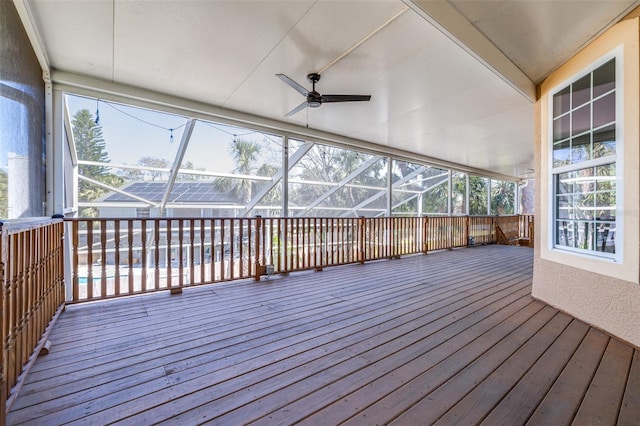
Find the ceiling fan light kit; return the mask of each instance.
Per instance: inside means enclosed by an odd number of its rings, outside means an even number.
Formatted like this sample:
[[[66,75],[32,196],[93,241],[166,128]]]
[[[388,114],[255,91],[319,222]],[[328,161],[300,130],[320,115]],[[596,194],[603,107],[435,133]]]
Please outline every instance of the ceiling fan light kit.
[[[305,108],[318,108],[324,103],[346,102],[365,101],[369,101],[372,97],[369,95],[323,95],[316,91],[315,88],[316,83],[320,80],[321,76],[319,73],[311,73],[307,75],[307,79],[312,85],[312,89],[310,92],[303,86],[284,74],[276,74],[276,76],[299,93],[306,97],[306,100],[285,115],[288,117],[293,115]]]

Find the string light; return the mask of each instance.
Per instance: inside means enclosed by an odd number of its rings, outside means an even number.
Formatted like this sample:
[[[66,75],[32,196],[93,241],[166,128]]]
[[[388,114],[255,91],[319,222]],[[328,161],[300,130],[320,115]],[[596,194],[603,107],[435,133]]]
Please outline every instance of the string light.
[[[181,128],[186,126],[187,122],[186,122],[179,126],[172,128],[168,128],[148,121],[144,120],[117,107],[108,102],[104,102],[105,104],[114,109],[122,114],[127,116],[135,120],[157,128],[169,131],[170,135],[169,139],[170,143],[174,143],[174,138],[173,131]]]

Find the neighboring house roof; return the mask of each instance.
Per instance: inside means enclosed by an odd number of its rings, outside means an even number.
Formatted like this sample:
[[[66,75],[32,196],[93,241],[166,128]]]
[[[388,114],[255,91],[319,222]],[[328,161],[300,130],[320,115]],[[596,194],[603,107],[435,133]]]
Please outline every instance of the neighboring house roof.
[[[235,204],[239,201],[232,194],[219,191],[211,182],[175,182],[168,200],[169,203],[192,203]],[[162,200],[168,184],[166,181],[155,181],[153,182],[134,182],[118,189],[122,191],[137,197],[142,198],[151,202],[160,203]],[[102,202],[123,202],[138,201],[136,199],[121,193],[112,192],[103,198]]]

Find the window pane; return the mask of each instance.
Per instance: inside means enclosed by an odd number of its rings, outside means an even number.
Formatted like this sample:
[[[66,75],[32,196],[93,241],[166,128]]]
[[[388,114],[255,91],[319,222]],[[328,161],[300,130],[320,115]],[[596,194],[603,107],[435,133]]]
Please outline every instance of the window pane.
[[[604,251],[602,244],[605,238],[601,230],[604,223],[609,224],[615,224],[615,209],[616,205],[615,188],[615,163],[601,166],[591,167],[556,175],[555,196],[555,209],[556,219],[555,240],[557,246],[564,246],[584,250],[593,250]],[[615,245],[609,247],[605,244],[607,252],[615,254]]]
[[[570,160],[570,140],[565,141],[561,142],[554,145],[553,158],[553,167],[558,167],[564,165],[569,164]]]
[[[615,121],[615,93],[611,93],[595,101],[593,105],[593,127],[595,128],[611,123]]]
[[[615,88],[615,60],[613,59],[608,62],[593,72],[593,97],[595,98]]]
[[[590,100],[591,96],[591,74],[587,74],[587,75],[576,81],[572,86],[572,108],[576,108],[582,105]]]
[[[554,120],[553,125],[553,138],[554,142],[559,141],[568,137],[570,133],[571,115],[569,114]]]
[[[571,135],[577,135],[583,133],[586,131],[591,129],[591,104],[587,104],[572,112],[572,115],[571,119],[572,123],[572,128]]]
[[[554,113],[553,117],[556,118],[561,115],[568,112],[570,109],[570,87],[568,86],[561,91],[554,95],[553,102],[554,106],[553,107]]]
[[[586,134],[575,138],[571,142],[571,163],[574,163],[584,161],[590,159],[591,153],[591,140],[590,134]]]
[[[596,158],[605,157],[610,155],[614,155],[616,151],[616,147],[615,126],[611,125],[594,131],[593,138],[593,157]]]

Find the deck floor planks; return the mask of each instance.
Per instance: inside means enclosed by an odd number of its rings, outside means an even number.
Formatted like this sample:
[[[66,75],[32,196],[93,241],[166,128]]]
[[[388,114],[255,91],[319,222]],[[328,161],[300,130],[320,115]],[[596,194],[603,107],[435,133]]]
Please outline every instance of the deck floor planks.
[[[256,283],[247,281],[186,289],[180,297],[161,294],[69,307],[52,332],[59,349],[37,360],[34,370],[8,418],[8,424],[101,424],[124,419],[123,424],[148,424],[165,421],[169,424],[194,424],[206,421],[222,424],[237,424],[259,419],[269,425],[282,413],[283,424],[301,418],[313,423],[334,419],[385,423],[389,417],[359,417],[395,401],[396,397],[431,378],[443,384],[432,391],[422,392],[408,404],[391,405],[398,424],[416,414],[430,414],[429,398],[447,395],[448,385],[509,341],[511,356],[522,353],[521,348],[537,338],[551,324],[564,321],[565,315],[530,298],[532,251],[516,247],[488,246],[326,269],[320,273],[303,272]],[[557,369],[569,380],[567,371],[595,334],[591,328],[563,371],[559,361],[552,371],[541,369],[549,378],[540,379],[543,385],[528,382],[527,373],[504,376],[503,394],[464,422],[485,418],[496,407],[510,410],[515,391],[544,393],[544,388],[558,389]],[[633,349],[626,370],[630,377],[615,376],[621,423],[624,419],[624,406],[632,406],[627,418],[633,418],[638,368]],[[500,370],[494,364],[476,384],[459,381],[461,396],[446,401],[444,414]],[[534,365],[549,350],[572,351],[553,347],[564,340],[562,332],[587,326],[568,317],[569,326],[557,331],[558,338],[523,365]],[[512,338],[527,328],[530,338]],[[532,418],[549,402],[546,396]],[[429,424],[422,415],[418,423]],[[295,416],[285,415],[295,408]]]
[[[278,376],[269,379],[272,384],[260,383],[260,393],[254,392],[241,411],[218,419],[221,424],[235,424],[239,416],[244,420],[261,417],[265,407],[274,408],[291,402],[291,390],[283,386],[287,384],[295,385],[298,395],[302,396],[300,390],[305,389],[311,390],[320,389],[334,398],[338,395],[336,380],[346,380],[347,384],[367,382],[351,377],[349,373],[353,371],[357,374],[367,376],[372,374],[365,370],[372,368],[382,371],[416,356],[415,349],[410,342],[430,341],[429,345],[435,345],[440,334],[450,335],[454,327],[459,327],[462,323],[458,320],[450,325],[431,334],[426,330],[422,333],[418,323],[412,322],[411,334],[404,334],[389,340],[393,335],[385,340],[371,339],[365,347],[351,346],[346,348],[349,352],[340,363],[335,363],[328,366],[321,359],[315,369],[308,364],[296,371],[289,370]],[[324,400],[321,395],[314,394],[309,396],[309,400],[301,403],[305,410],[311,410],[313,406]],[[212,408],[213,403],[201,407],[207,414],[207,419],[216,413]],[[288,421],[296,420],[292,407],[288,405],[287,414]],[[175,421],[190,421],[189,416],[176,416]],[[228,411],[232,405],[228,402],[222,401],[222,407]],[[508,299],[505,304],[511,303],[522,294]],[[401,338],[401,346],[395,346]],[[330,419],[324,419],[327,423],[332,423]],[[370,347],[372,342],[378,346]],[[223,410],[216,415],[224,414]],[[496,301],[496,309],[500,301]]]
[[[288,360],[290,355],[297,353],[298,349],[285,346],[283,349],[271,351],[261,350],[267,354],[259,356],[259,361],[255,359],[245,360],[234,365],[233,369],[228,373],[229,368],[221,366],[222,370],[215,370],[219,365],[207,362],[205,370],[199,369],[198,371],[190,370],[188,375],[179,376],[181,390],[177,393],[184,395],[182,405],[197,407],[202,398],[206,401],[211,398],[209,390],[215,383],[220,383],[227,375],[236,376],[259,369],[264,365],[268,365],[267,370],[272,371],[276,366],[276,371],[285,371],[291,367],[286,365],[277,369],[277,365],[272,365],[282,359]],[[475,297],[481,297],[484,292],[494,292],[494,288],[490,288],[469,294],[466,298],[452,304],[448,302],[439,310],[453,311],[456,315],[460,315],[459,305],[467,303]],[[167,391],[166,401],[172,402],[168,404],[163,404],[156,411],[170,415],[175,414],[174,404],[171,400],[173,389]],[[135,410],[139,401],[117,405],[117,415],[126,415],[128,406]],[[422,321],[443,321],[442,314],[436,310],[422,317]],[[404,328],[399,331],[416,333],[415,329],[420,325],[415,321],[405,321]],[[162,392],[144,396],[159,405],[163,402]],[[115,413],[105,412],[87,420],[101,422],[102,416],[111,417]],[[235,386],[234,391],[246,387],[248,383],[243,383]],[[350,340],[340,342],[339,348],[350,344]],[[317,336],[311,336],[317,348],[319,342]],[[308,359],[309,353],[304,358],[296,360],[296,364]],[[348,334],[347,338],[352,339],[357,335]],[[219,393],[222,389],[218,386],[215,390]],[[379,338],[380,334],[375,334],[373,338]],[[334,343],[330,340],[323,343],[325,344]],[[323,330],[318,330],[318,333],[327,333]],[[212,382],[211,377],[215,377],[217,381]],[[326,347],[320,350],[321,355]],[[505,288],[511,288],[506,283]],[[254,372],[252,380],[256,378]],[[337,336],[332,335],[332,340]]]
[[[626,385],[634,349],[613,338],[611,338],[591,383],[574,419],[574,424],[616,424]]]
[[[534,426],[559,425],[570,425],[599,364],[610,338],[598,330],[591,328],[587,334],[581,344],[566,365],[564,369],[556,379],[551,388],[526,424]]]
[[[513,332],[514,327],[520,327],[525,323],[538,317],[547,319],[555,314],[555,310],[551,309],[536,301],[530,301],[525,307],[504,319],[501,323],[484,333],[471,340],[465,345],[457,350],[453,348],[445,358],[418,375],[414,374],[410,365],[400,366],[400,370],[406,370],[406,374],[395,374],[391,377],[383,376],[376,381],[362,388],[362,392],[371,392],[376,394],[377,399],[366,408],[347,420],[344,424],[351,424],[356,425],[370,422],[374,419],[383,422],[388,422],[401,415],[418,403],[430,393],[455,375],[481,355],[494,346],[508,335]],[[419,409],[414,412],[419,415]]]
[[[634,355],[624,396],[617,423],[618,426],[630,426],[637,425],[640,421],[640,350],[635,348]]]
[[[466,423],[478,424],[487,412],[491,411],[536,360],[540,357],[572,320],[569,316],[559,312],[544,326],[513,354],[504,360],[498,356],[499,366],[486,378],[468,393],[442,417],[435,422],[436,425],[446,425],[458,422],[464,418]]]
[[[144,389],[145,391],[149,392],[153,391],[154,388],[149,386],[149,383],[147,383],[146,386],[138,386]],[[109,391],[108,387],[103,386],[104,392],[110,396],[112,399],[114,395],[110,392]],[[123,395],[123,397],[130,397],[130,394],[132,389],[130,388],[129,388],[126,395]],[[166,386],[166,383],[164,381],[160,381],[159,386]],[[94,406],[96,406],[98,401],[93,400]],[[39,409],[45,409],[45,407],[40,405]],[[59,402],[61,401],[54,401],[54,403]],[[67,422],[70,418],[66,418]],[[462,294],[460,293],[452,293],[455,294]],[[166,358],[165,361],[167,361]]]
[[[460,371],[455,372],[447,381],[439,385],[434,384],[434,388],[418,401],[414,403],[411,407],[392,420],[394,424],[406,425],[419,423],[426,424],[431,424],[447,413],[449,409],[468,394],[487,377],[505,360],[511,356],[557,316],[558,311],[546,305],[544,308],[520,325],[515,325],[513,331],[468,364],[460,366]],[[412,391],[411,387],[393,395],[392,403],[398,406],[403,395],[409,396],[407,390]],[[372,406],[368,418],[376,418],[382,414],[376,404]],[[422,380],[416,385],[423,385]]]
[[[501,401],[487,417],[480,423],[485,426],[509,423],[524,424],[533,412],[554,382],[554,378],[558,376],[563,368],[580,344],[588,331],[589,327],[584,323],[577,321],[572,321],[569,325],[556,340],[523,377]]]

